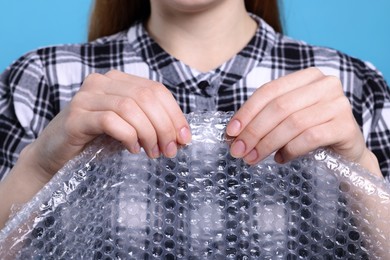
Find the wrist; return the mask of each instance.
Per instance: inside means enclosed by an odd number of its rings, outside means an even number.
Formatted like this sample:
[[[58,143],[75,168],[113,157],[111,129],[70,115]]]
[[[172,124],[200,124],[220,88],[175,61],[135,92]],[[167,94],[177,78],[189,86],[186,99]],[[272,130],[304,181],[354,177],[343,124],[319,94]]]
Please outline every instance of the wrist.
[[[367,148],[366,148],[361,157],[359,161],[359,164],[369,171],[374,175],[378,177],[383,178],[383,175],[380,169],[379,163],[377,158],[374,153],[373,153]]]
[[[36,144],[33,142],[24,148],[20,154],[17,162],[18,163],[13,167],[17,169],[16,173],[22,178],[27,178],[35,184],[35,185],[43,187],[52,177],[56,171],[51,169],[49,159],[40,153],[39,150],[35,149]],[[47,158],[44,160],[47,165],[46,165],[40,161],[44,158]]]
[[[36,162],[34,150],[29,144],[21,153],[18,160],[7,176],[0,183],[0,229],[4,226],[10,215],[15,209],[15,205],[22,205],[30,200],[38,191],[42,189],[47,182],[51,179],[52,175],[42,169]]]

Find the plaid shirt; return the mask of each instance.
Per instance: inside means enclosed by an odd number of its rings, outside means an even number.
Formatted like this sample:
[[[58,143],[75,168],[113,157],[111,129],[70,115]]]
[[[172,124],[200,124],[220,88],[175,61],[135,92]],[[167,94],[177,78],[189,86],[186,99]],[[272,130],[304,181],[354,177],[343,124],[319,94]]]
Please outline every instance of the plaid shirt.
[[[10,66],[0,77],[0,179],[6,175],[15,163],[23,147],[33,141],[56,114],[67,105],[78,90],[87,75],[94,72],[103,73],[115,69],[161,82],[172,92],[184,113],[202,110],[236,111],[256,89],[265,83],[292,72],[314,66],[320,68],[325,74],[337,76],[342,82],[345,94],[350,100],[355,117],[360,126],[368,146],[378,157],[383,174],[388,178],[390,174],[390,93],[387,85],[382,76],[369,64],[348,56],[335,50],[309,45],[303,42],[297,41],[277,33],[259,17],[252,16],[260,25],[251,41],[235,56],[217,68],[207,73],[202,73],[186,65],[168,54],[155,42],[150,37],[141,24],[136,24],[126,31],[85,44],[53,46],[40,49],[25,55]]]

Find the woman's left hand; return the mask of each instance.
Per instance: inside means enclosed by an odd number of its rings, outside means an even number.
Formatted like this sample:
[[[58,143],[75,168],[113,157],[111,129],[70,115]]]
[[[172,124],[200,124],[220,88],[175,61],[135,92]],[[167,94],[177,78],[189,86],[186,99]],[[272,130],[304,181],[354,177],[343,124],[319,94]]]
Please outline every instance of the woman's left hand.
[[[227,135],[235,138],[230,150],[232,157],[243,158],[248,164],[254,164],[276,151],[275,158],[278,163],[283,163],[305,154],[319,147],[329,147],[337,153],[352,161],[359,163],[376,175],[382,175],[376,158],[370,150],[366,147],[362,133],[353,115],[350,103],[344,94],[340,80],[332,76],[325,76],[319,69],[309,68],[288,75],[268,83],[259,88],[236,113],[227,126]]]

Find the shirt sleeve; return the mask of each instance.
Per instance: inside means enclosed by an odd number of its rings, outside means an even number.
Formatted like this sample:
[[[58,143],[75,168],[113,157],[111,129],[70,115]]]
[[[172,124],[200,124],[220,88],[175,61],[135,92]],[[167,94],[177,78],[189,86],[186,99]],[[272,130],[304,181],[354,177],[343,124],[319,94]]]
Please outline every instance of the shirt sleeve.
[[[27,145],[33,141],[53,117],[53,112],[55,104],[53,94],[46,82],[45,71],[41,60],[36,52],[32,52],[22,57],[11,65],[7,70],[0,75],[0,180],[4,178],[16,162],[22,149]]]
[[[362,109],[361,114],[362,128],[368,148],[375,154],[378,159],[382,173],[389,182],[390,180],[390,90],[388,85],[380,73],[377,72],[375,68],[368,66],[367,70],[364,77],[361,100],[360,98],[359,102],[362,102],[361,107]]]

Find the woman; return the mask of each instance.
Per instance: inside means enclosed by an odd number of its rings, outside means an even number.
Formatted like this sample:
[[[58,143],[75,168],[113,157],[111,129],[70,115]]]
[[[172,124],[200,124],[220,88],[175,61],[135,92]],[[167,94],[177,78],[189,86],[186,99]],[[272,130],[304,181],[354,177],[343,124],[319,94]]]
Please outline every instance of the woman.
[[[282,36],[257,15],[271,15],[266,19],[280,31],[276,1],[196,0],[106,1],[97,0],[92,18],[90,35],[92,42],[86,44],[50,47],[31,52],[14,63],[1,77],[0,125],[1,147],[1,173],[3,180],[0,184],[0,228],[9,217],[11,205],[26,202],[51,179],[54,173],[99,135],[107,134],[120,141],[133,153],[138,153],[142,147],[151,158],[162,155],[175,157],[178,145],[190,142],[191,134],[183,113],[199,110],[232,110],[237,111],[227,127],[227,134],[234,137],[230,153],[253,165],[275,151],[275,159],[282,163],[321,146],[327,146],[350,160],[358,163],[377,176],[389,176],[390,150],[389,129],[390,119],[388,115],[390,94],[384,79],[367,64],[336,51],[307,45]]]

